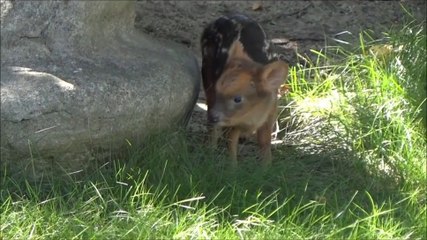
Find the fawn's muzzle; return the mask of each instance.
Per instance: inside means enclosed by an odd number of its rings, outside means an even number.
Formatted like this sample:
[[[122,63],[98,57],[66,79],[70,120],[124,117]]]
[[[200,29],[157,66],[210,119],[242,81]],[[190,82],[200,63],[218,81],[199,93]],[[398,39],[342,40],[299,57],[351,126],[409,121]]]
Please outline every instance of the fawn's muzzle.
[[[208,122],[211,124],[216,124],[220,121],[220,117],[218,113],[219,112],[213,111],[211,111],[208,115]]]

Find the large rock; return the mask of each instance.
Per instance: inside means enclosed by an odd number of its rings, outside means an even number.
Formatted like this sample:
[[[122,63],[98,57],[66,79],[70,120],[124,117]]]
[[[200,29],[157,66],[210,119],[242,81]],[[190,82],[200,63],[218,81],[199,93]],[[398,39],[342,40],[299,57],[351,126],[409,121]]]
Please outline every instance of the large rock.
[[[184,125],[196,101],[200,80],[197,61],[187,49],[169,42],[160,42],[152,39],[134,29],[134,2],[124,1],[1,1],[1,161],[10,171],[28,176],[28,172],[36,177],[48,172],[59,174],[58,169],[72,172],[84,169],[93,162],[120,151],[129,143],[138,143],[155,131]]]

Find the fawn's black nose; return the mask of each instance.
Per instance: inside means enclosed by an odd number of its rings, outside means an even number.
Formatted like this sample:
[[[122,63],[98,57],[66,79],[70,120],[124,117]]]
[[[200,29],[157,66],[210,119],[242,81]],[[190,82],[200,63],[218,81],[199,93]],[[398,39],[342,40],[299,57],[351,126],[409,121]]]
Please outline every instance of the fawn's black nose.
[[[214,113],[212,113],[208,115],[208,121],[210,124],[214,124],[218,123],[220,119],[218,114]]]

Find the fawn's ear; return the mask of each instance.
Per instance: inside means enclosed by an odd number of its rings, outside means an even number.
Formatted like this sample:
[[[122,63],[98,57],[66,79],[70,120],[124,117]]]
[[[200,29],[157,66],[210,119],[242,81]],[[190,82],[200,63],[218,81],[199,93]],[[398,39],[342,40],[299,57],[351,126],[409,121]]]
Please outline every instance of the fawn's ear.
[[[234,41],[230,47],[229,51],[228,52],[228,57],[226,65],[227,70],[228,69],[240,69],[242,66],[242,62],[247,61],[252,61],[245,51],[244,50],[242,43],[238,41]]]
[[[251,60],[247,53],[244,50],[244,48],[241,42],[237,40],[233,42],[228,52],[228,61],[235,59],[250,60]]]
[[[261,85],[264,91],[273,92],[277,91],[279,88],[285,81],[287,77],[288,73],[288,64],[284,62],[279,60],[266,65],[262,68],[261,77]]]

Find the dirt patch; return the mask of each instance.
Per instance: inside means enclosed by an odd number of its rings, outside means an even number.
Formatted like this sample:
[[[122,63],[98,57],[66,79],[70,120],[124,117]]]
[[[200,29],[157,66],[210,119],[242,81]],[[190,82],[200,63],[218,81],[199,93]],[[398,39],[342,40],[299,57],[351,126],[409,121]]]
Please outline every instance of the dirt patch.
[[[405,13],[403,6],[416,17],[420,19],[425,19],[426,1],[138,1],[136,8],[136,18],[135,25],[144,32],[157,38],[168,39],[185,45],[194,51],[195,55],[200,59],[200,46],[199,42],[202,30],[207,24],[222,15],[230,13],[242,13],[258,21],[264,28],[270,39],[275,39],[277,44],[276,51],[285,55],[291,64],[296,62],[295,51],[310,56],[310,49],[321,50],[327,44],[338,45],[336,44],[349,45],[358,41],[358,33],[371,28],[373,37],[378,37],[381,33],[396,24],[403,24]]]
[[[350,47],[359,41],[359,32],[370,29],[371,37],[380,37],[382,32],[389,30],[393,25],[402,25],[407,14],[402,5],[418,19],[425,19],[426,1],[137,1],[135,27],[156,38],[171,40],[187,46],[192,50],[200,63],[200,47],[199,40],[204,27],[219,16],[230,13],[242,13],[258,21],[264,28],[269,38],[274,40],[276,52],[283,55],[293,66],[297,61],[297,53],[312,59],[313,55],[309,49],[321,50],[327,45],[338,45]],[[196,106],[189,127],[191,132],[197,135],[204,135],[206,114],[202,108]],[[201,90],[199,104],[204,103],[204,97]]]

